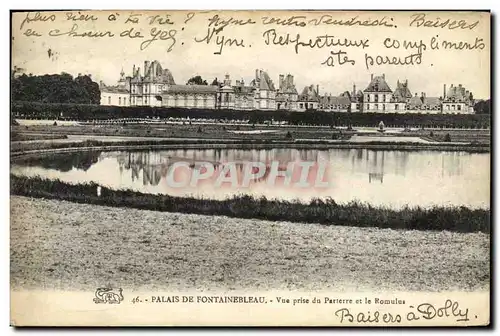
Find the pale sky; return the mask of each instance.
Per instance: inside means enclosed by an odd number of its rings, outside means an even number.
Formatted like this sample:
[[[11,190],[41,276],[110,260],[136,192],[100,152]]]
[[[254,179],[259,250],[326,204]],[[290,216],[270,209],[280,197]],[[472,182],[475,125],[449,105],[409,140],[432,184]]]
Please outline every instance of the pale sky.
[[[490,98],[490,17],[488,13],[468,13],[434,12],[413,16],[416,12],[226,12],[196,12],[192,18],[185,12],[142,12],[138,24],[124,23],[131,12],[118,12],[117,21],[107,21],[111,12],[82,12],[82,14],[93,14],[99,20],[85,22],[68,20],[67,12],[44,12],[38,16],[34,13],[17,13],[13,15],[12,28],[13,35],[12,64],[21,67],[28,73],[38,74],[67,72],[76,75],[80,73],[92,74],[94,80],[115,84],[122,68],[130,76],[134,63],[143,70],[145,60],[156,60],[171,71],[177,84],[184,84],[191,76],[200,75],[210,83],[215,77],[222,79],[227,72],[233,81],[243,78],[247,84],[253,77],[256,69],[266,69],[277,87],[279,74],[293,74],[299,92],[307,85],[319,85],[320,94],[329,93],[336,95],[352,88],[354,83],[362,91],[369,83],[371,74],[377,75],[384,74],[389,85],[394,91],[397,80],[408,80],[412,94],[424,92],[429,96],[442,96],[443,85],[461,84],[473,93],[475,98]],[[404,62],[406,56],[417,53],[417,49],[404,49],[405,41],[418,42],[422,41],[426,47],[421,56],[421,64],[407,65],[376,65],[377,56],[399,58]],[[230,24],[218,34],[214,34],[210,42],[194,42],[207,36],[209,19],[216,15],[223,19],[254,20],[256,24],[238,25]],[[299,41],[305,44],[316,41],[316,37],[330,35],[329,41],[345,43],[345,39],[365,44],[367,48],[339,46],[317,47],[299,46],[299,53],[295,53],[296,35],[300,34]],[[331,20],[348,20],[356,17],[362,21],[384,20],[393,27],[376,26],[368,27],[321,24],[316,26],[312,20],[327,19],[329,14]],[[154,41],[144,50],[140,50],[141,43],[151,38],[151,28],[168,38],[168,30],[175,30],[175,43],[169,51],[172,39]],[[75,23],[79,26],[73,31],[79,34],[91,31],[104,33],[108,30],[116,36],[99,38],[67,36]],[[334,66],[322,65],[333,52],[343,51],[356,63],[339,65],[337,55],[333,58]],[[233,38],[246,47],[225,45],[220,56],[213,53],[220,48],[215,41],[223,36],[227,39]],[[442,41],[469,43],[472,50],[444,50]],[[171,25],[149,24],[149,16],[170,14]],[[120,37],[120,33],[131,28],[142,33],[143,38]],[[275,17],[291,24],[287,26],[274,23],[263,25],[263,17]],[[384,48],[386,38],[399,41],[400,49]],[[277,35],[274,41],[285,44],[288,35],[288,45],[273,45],[273,34],[264,32],[274,28]],[[375,64],[366,69],[366,55],[373,57]],[[442,23],[450,19],[446,27],[424,27],[430,24]],[[440,49],[431,50],[430,43],[434,36]],[[295,27],[293,22],[306,22],[306,27]],[[35,31],[42,36],[36,37],[23,35]],[[294,15],[303,16],[294,21],[285,20]],[[63,36],[48,36],[50,31]],[[473,48],[483,44],[483,49]],[[419,57],[413,57],[415,64]]]

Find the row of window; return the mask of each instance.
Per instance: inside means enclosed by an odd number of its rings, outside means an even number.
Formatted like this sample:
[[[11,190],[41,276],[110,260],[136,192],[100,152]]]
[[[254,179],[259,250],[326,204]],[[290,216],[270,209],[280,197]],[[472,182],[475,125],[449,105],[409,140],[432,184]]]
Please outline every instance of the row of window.
[[[322,105],[321,103],[320,108],[324,109],[322,108],[329,109],[347,109],[350,105],[351,104],[345,105]]]
[[[144,93],[148,93],[148,88],[149,86],[136,87],[134,84],[131,88],[131,92],[135,94],[136,93],[142,93],[142,91],[144,91]],[[160,85],[155,88],[157,88],[156,93],[160,93],[162,91],[163,87]],[[154,90],[154,85],[153,87],[153,91],[149,90],[149,93],[155,93]],[[142,88],[143,90],[139,90]]]
[[[123,106],[127,105],[127,98],[125,97],[118,97],[118,105],[125,105]],[[112,105],[112,103],[111,96],[106,97],[108,98],[108,105]]]
[[[456,110],[460,111],[462,108],[463,107],[459,104],[457,105],[451,104],[453,105],[444,105],[446,110]]]
[[[374,96],[373,102],[379,102],[379,95],[377,94],[375,95]],[[380,102],[386,102],[386,94],[383,94],[382,97],[382,101]],[[367,102],[371,102],[371,96],[369,93],[367,96]]]

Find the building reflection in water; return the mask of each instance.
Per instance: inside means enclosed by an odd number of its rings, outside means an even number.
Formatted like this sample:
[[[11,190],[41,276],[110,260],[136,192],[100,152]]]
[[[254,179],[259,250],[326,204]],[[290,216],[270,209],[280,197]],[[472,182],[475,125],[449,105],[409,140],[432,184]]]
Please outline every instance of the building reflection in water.
[[[213,176],[216,177],[221,173],[225,163],[229,162],[234,163],[238,178],[238,183],[241,184],[243,180],[243,174],[249,162],[261,162],[265,164],[267,169],[262,177],[254,178],[251,182],[256,183],[266,181],[270,173],[271,162],[279,162],[279,171],[285,171],[290,162],[298,162],[311,161],[316,162],[318,159],[318,152],[310,150],[294,150],[284,149],[262,150],[253,150],[247,151],[214,149],[212,150],[185,150],[170,151],[168,152],[162,151],[119,152],[109,153],[103,153],[103,156],[110,158],[115,157],[118,163],[120,174],[127,172],[131,173],[132,182],[139,180],[142,172],[142,184],[145,186],[149,185],[156,186],[161,182],[162,178],[166,178],[172,168],[174,163],[179,162],[186,162],[190,165],[191,171],[202,168],[194,164],[197,162],[207,162],[212,164],[215,169]]]
[[[373,157],[370,164],[369,165],[369,183],[372,183],[372,181],[377,181],[381,183],[383,183],[384,171],[384,165],[385,151],[376,151],[371,153]]]
[[[355,200],[365,201],[371,204],[392,206],[448,204],[482,206],[489,204],[489,190],[486,183],[489,179],[490,154],[429,151],[384,151],[361,149],[349,149],[313,150],[301,149],[247,150],[213,149],[201,150],[179,149],[181,150],[118,152],[85,152],[68,155],[62,154],[35,159],[22,164],[11,164],[11,173],[58,179],[71,183],[95,182],[116,189],[129,189],[149,193],[158,193],[176,196],[187,196],[191,195],[221,199],[243,193],[258,197],[263,196],[291,200],[296,198],[306,200],[316,197],[331,197],[340,203]],[[270,169],[266,169],[265,175],[250,182],[251,188],[240,188],[243,175],[247,167],[246,162],[269,163],[277,160],[284,171],[290,163],[309,161],[328,164],[328,171],[324,180],[329,182],[330,186],[326,188],[306,188],[292,190],[282,184],[283,179],[276,179],[277,184],[268,185]],[[211,162],[215,167],[214,178],[194,187],[173,188],[165,183],[174,162],[192,162],[192,169],[179,169],[184,176],[191,174],[193,169],[201,169],[197,161]],[[228,182],[219,187],[213,183],[226,162],[234,162],[238,178],[238,187],[234,188]],[[174,177],[175,181],[182,181]]]
[[[303,149],[297,150],[283,149],[261,150],[226,150],[222,149],[200,150],[184,150],[164,151],[116,152],[102,153],[100,157],[116,158],[119,165],[120,173],[129,172],[133,182],[142,178],[143,185],[157,186],[167,175],[175,162],[198,162],[202,161],[212,163],[215,168],[215,175],[220,174],[224,162],[234,162],[240,178],[248,162],[263,162],[269,168],[272,161],[280,161],[280,170],[286,169],[288,163],[293,162],[316,161],[325,159],[341,165],[351,161],[351,171],[367,174],[369,183],[383,183],[388,169],[395,175],[404,176],[409,173],[408,168],[411,152],[405,151],[378,151],[362,149],[348,150],[333,150],[329,152]],[[439,156],[441,167],[440,177],[462,175],[463,166],[462,153],[457,152]],[[420,162],[418,157],[413,156],[412,169],[417,175],[424,165],[432,164],[426,156]],[[264,181],[268,177],[269,169],[267,169],[264,176],[253,181],[258,182]],[[193,165],[191,169],[200,169]]]

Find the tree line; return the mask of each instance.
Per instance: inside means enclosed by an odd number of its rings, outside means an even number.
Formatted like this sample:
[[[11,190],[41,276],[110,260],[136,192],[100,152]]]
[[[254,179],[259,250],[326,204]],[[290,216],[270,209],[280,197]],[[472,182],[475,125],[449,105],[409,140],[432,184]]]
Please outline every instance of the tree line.
[[[16,77],[14,72],[11,77],[11,97],[13,101],[24,101],[46,103],[61,103],[84,104],[100,104],[100,91],[99,84],[93,81],[89,75],[79,75],[75,78],[71,75],[66,73],[36,76],[29,74],[30,75],[23,74]]]
[[[474,110],[476,114],[486,114],[490,115],[491,113],[491,106],[490,99],[486,100],[481,100],[475,103],[474,106]]]
[[[10,107],[14,118],[39,119],[56,119],[85,121],[130,118],[149,118],[153,119],[180,118],[219,120],[248,120],[250,124],[261,124],[272,120],[277,121],[285,121],[292,125],[366,126],[377,127],[382,120],[386,126],[409,127],[438,127],[483,128],[490,127],[490,114],[412,114],[378,113],[357,113],[316,111],[312,110],[308,112],[278,111],[273,112],[257,110],[248,111],[219,109],[196,109],[138,106],[127,107],[75,104],[51,104],[32,102],[13,102]]]

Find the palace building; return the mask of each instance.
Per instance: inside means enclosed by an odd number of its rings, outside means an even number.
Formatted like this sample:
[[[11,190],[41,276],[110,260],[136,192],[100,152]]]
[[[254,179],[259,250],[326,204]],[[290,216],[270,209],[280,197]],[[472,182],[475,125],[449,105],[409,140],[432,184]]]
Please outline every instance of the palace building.
[[[225,75],[223,82],[217,85],[181,85],[176,83],[170,70],[163,67],[157,60],[153,61],[145,61],[143,69],[134,65],[131,76],[126,77],[123,69],[116,85],[108,86],[101,82],[101,105],[128,106],[142,106],[182,108],[253,110],[274,110],[304,111],[317,110],[333,112],[390,113],[473,113],[474,100],[472,93],[460,84],[456,86],[452,85],[447,91],[445,84],[442,97],[428,97],[424,92],[412,94],[407,80],[403,81],[398,80],[394,92],[390,87],[384,74],[377,76],[372,74],[368,86],[362,91],[353,86],[352,91],[346,91],[336,96],[326,93],[320,96],[319,85],[305,86],[299,95],[294,82],[294,75],[280,73],[277,88],[267,71],[256,69],[254,77],[247,85],[242,78],[233,84],[229,74]]]
[[[115,86],[109,86],[105,85],[102,81],[100,82],[101,100],[100,105],[125,106],[130,106],[130,78],[125,76],[123,69],[120,74],[120,78]]]

